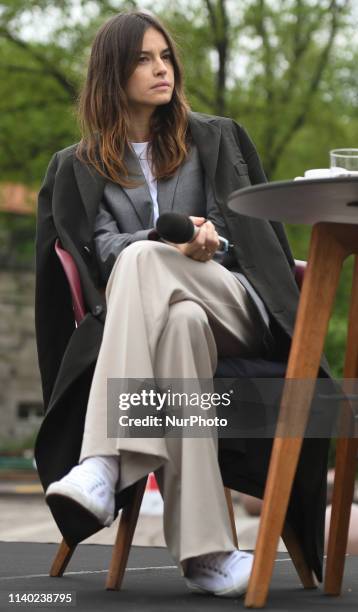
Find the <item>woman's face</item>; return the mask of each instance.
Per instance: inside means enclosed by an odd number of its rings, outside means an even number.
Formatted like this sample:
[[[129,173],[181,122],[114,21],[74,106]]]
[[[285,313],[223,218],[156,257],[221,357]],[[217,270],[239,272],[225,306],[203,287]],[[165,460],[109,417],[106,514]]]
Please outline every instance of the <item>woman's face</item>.
[[[174,70],[171,57],[171,53],[166,40],[161,33],[154,28],[151,27],[146,30],[143,38],[142,51],[136,68],[127,82],[126,91],[130,108],[136,110],[151,107],[154,111],[156,106],[169,103],[171,99],[174,87]],[[162,86],[158,86],[158,84],[163,84],[164,81],[166,84]]]

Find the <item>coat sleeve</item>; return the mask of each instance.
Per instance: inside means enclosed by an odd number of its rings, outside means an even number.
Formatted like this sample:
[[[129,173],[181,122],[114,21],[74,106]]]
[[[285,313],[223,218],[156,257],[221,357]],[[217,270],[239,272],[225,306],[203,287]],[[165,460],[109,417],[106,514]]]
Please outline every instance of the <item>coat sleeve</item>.
[[[234,127],[234,133],[245,161],[248,166],[249,175],[251,183],[254,184],[268,182],[262,166],[259,156],[253,143],[249,136],[243,127],[233,121]],[[293,273],[295,269],[295,264],[293,256],[283,224],[280,222],[270,221],[272,227],[275,232],[277,237],[286,256]]]
[[[70,337],[75,328],[71,297],[61,265],[54,250],[57,234],[52,213],[52,201],[57,165],[57,153],[51,160],[38,197],[36,240],[36,259],[35,314],[36,339],[45,411],[47,410],[59,367]]]

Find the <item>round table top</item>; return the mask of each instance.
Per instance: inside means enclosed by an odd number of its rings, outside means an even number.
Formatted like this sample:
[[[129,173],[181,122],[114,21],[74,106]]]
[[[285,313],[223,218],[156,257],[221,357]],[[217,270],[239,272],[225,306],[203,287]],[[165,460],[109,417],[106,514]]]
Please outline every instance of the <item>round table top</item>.
[[[312,225],[321,222],[328,222],[352,224],[358,224],[358,177],[337,177],[335,178],[311,179],[270,182],[243,188],[235,191],[229,196],[228,203],[229,208],[236,212],[247,216],[291,223]]]

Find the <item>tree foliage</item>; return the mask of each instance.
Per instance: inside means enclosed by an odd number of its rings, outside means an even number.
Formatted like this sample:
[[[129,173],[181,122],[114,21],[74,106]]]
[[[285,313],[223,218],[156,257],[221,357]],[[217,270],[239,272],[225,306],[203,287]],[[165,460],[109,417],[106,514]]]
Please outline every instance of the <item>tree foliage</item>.
[[[185,70],[186,91],[193,110],[232,117],[244,125],[255,141],[269,179],[291,178],[311,167],[327,167],[329,148],[358,145],[358,71],[357,8],[351,0],[157,0],[155,11],[169,28],[179,45]],[[85,73],[88,54],[95,31],[104,20],[120,10],[137,7],[152,9],[152,2],[129,0],[0,0],[0,162],[1,180],[20,181],[37,188],[52,153],[79,139],[75,110],[75,102]],[[335,363],[335,351],[344,344],[343,321],[350,281],[348,264],[337,301],[337,318],[333,320],[332,344],[328,346],[329,355]],[[292,227],[288,229],[295,256],[306,259],[309,234],[308,228]],[[335,372],[341,371],[341,360]]]
[[[263,160],[266,172],[270,178],[288,178],[303,171],[307,166],[327,165],[328,150],[334,146],[353,144],[358,138],[357,103],[357,44],[352,43],[356,20],[349,0],[245,0],[239,3],[228,0],[184,0],[180,3],[162,0],[158,5],[158,13],[174,34],[182,53],[189,99],[194,110],[233,117],[244,124],[253,135]],[[120,10],[137,6],[136,1],[96,0],[1,0],[0,5],[0,85],[1,89],[0,116],[0,167],[4,177],[36,183],[41,176],[45,159],[54,151],[79,137],[73,108],[85,71],[88,52],[94,33],[104,19]],[[48,24],[48,35],[44,34],[44,25],[36,37],[36,26],[42,19]],[[149,6],[145,1],[140,5]]]

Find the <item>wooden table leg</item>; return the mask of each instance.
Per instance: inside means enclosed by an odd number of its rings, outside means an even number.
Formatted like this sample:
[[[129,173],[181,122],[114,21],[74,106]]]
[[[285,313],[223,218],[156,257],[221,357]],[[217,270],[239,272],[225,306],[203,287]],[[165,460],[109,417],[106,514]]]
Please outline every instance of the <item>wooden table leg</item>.
[[[348,537],[349,523],[354,491],[357,455],[358,449],[358,440],[355,436],[350,438],[341,438],[337,439],[335,476],[332,503],[331,519],[328,546],[324,588],[325,593],[331,595],[339,595],[341,590]],[[347,347],[345,360],[344,379],[358,379],[358,259],[356,255],[351,299],[349,321]]]
[[[286,378],[300,380],[287,381],[284,388],[278,424],[269,467],[252,572],[245,600],[245,607],[261,608],[265,605],[274,564],[279,538],[282,532],[293,482],[298,462],[311,402],[314,384],[318,371],[331,311],[338,284],[343,261],[346,256],[346,250],[334,234],[335,224],[322,224],[314,226],[312,233],[309,257],[301,294],[287,370]]]

